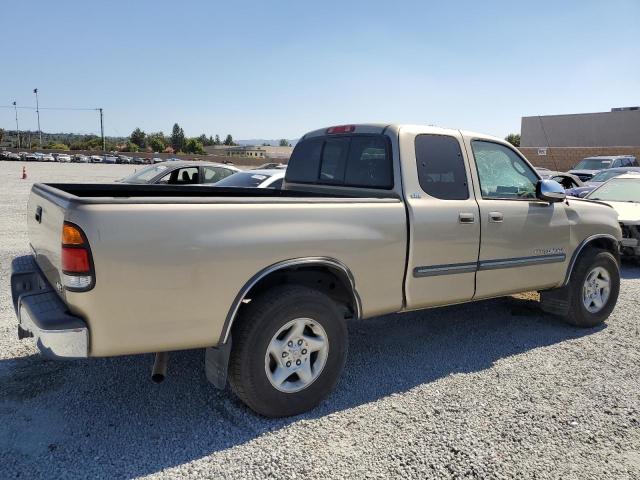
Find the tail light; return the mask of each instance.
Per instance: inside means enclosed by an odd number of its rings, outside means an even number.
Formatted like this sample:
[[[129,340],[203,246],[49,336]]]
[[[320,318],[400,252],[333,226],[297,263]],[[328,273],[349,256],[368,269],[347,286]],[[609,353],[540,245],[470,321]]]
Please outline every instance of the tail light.
[[[351,133],[355,131],[355,125],[342,125],[340,126],[336,126],[328,128],[326,132],[328,134],[338,134]]]
[[[95,282],[95,275],[92,257],[88,242],[85,234],[78,226],[68,222],[63,223],[62,238],[62,249],[61,253],[62,275],[62,282],[66,289],[72,291],[86,291],[91,289]]]

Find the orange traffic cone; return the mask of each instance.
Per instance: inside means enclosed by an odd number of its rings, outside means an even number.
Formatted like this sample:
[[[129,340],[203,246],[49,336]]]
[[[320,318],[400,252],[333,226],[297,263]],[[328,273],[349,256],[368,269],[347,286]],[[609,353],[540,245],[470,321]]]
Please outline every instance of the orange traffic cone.
[[[22,169],[22,174],[21,178],[23,179],[27,179],[26,167],[24,165]]]

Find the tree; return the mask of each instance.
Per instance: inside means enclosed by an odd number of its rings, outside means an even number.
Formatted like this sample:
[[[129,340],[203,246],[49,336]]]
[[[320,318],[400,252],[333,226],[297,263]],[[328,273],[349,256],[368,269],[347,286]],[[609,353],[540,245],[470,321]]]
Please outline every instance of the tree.
[[[67,151],[71,148],[69,146],[63,143],[49,143],[46,148],[56,150],[62,150]]]
[[[131,133],[130,138],[130,142],[136,145],[140,148],[145,148],[146,146],[146,133],[139,128],[137,128]],[[132,151],[134,150],[129,150]]]
[[[214,145],[221,145],[221,141],[219,135],[216,134],[215,137],[214,141]]]
[[[282,147],[290,147],[289,141],[286,139],[281,139],[279,142],[279,146]]]
[[[232,146],[236,145],[233,140],[233,138],[229,133],[224,140],[224,145],[228,146]]]
[[[163,132],[158,132],[154,133],[147,134],[147,143],[151,148],[153,152],[161,152],[167,147],[167,142]]]
[[[512,133],[505,138],[505,140],[513,145],[513,146],[518,147],[520,146],[520,138],[521,138],[520,134],[516,134]]]
[[[184,152],[186,153],[201,154],[205,153],[203,145],[198,138],[191,138],[186,141],[184,148]]]
[[[0,129],[0,142],[1,144],[5,133],[5,130],[1,128]]]
[[[126,143],[126,151],[131,152],[138,152],[142,147],[131,140]]]
[[[170,139],[170,144],[175,152],[182,151],[184,147],[185,143],[185,136],[183,130],[176,122],[173,127],[172,132]]]

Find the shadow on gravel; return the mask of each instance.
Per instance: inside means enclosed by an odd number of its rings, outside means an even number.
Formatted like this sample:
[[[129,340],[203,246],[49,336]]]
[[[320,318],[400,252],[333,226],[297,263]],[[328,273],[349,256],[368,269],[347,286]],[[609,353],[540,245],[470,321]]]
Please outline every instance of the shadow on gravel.
[[[152,359],[150,355],[63,363],[48,362],[36,356],[0,361],[0,455],[9,472],[27,472],[48,477],[98,476],[124,478],[158,472],[252,440],[267,432],[281,429],[292,423],[315,418],[377,400],[456,373],[477,372],[491,367],[496,361],[512,355],[590,334],[595,331],[572,328],[539,311],[535,301],[509,298],[413,313],[393,315],[349,323],[350,350],[346,368],[336,391],[314,411],[296,418],[269,420],[253,415],[228,392],[217,391],[205,381],[203,369],[203,350],[171,353],[167,380],[157,387],[149,381]]]
[[[640,262],[635,261],[623,260],[621,275],[622,279],[640,279]]]

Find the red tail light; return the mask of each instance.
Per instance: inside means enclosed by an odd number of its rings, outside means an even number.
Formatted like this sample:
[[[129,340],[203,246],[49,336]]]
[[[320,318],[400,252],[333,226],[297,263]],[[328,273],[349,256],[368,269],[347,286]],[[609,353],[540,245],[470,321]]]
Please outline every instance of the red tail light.
[[[63,226],[62,237],[61,262],[62,268],[62,282],[66,289],[72,291],[84,291],[89,290],[93,287],[95,280],[91,253],[86,236],[82,230],[77,226],[66,221]]]
[[[64,272],[69,274],[74,273],[90,273],[90,264],[88,251],[82,248],[73,248],[62,246],[62,268]]]
[[[326,133],[329,134],[336,134],[351,133],[355,131],[355,125],[342,125],[340,126],[336,126],[328,128]]]

